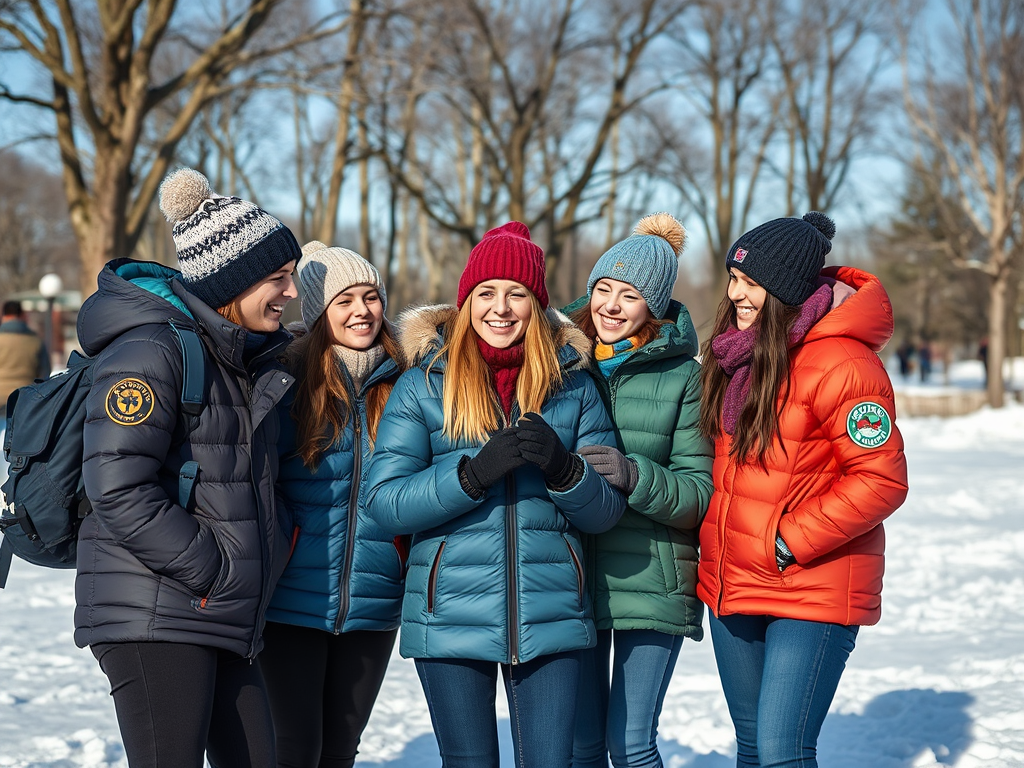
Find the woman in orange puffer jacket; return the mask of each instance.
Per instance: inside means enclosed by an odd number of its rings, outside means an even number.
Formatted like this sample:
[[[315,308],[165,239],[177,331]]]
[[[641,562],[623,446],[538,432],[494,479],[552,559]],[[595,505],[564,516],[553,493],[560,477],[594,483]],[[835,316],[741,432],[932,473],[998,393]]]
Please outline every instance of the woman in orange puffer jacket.
[[[893,334],[892,308],[876,277],[849,267],[822,268],[836,227],[826,215],[814,211],[801,218],[774,219],[742,235],[728,253],[729,287],[703,351],[701,431],[715,441],[714,494],[701,529],[698,595],[711,609],[711,633],[723,687],[737,734],[737,766],[816,766],[816,741],[860,626],[879,621],[884,545],[883,520],[902,504],[908,487],[902,438],[895,426],[892,385],[877,354]]]

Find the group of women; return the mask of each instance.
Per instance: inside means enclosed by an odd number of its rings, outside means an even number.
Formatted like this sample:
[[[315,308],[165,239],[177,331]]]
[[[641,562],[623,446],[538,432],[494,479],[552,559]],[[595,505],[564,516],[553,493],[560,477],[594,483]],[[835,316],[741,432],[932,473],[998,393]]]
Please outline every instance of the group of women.
[[[823,268],[835,227],[822,213],[770,221],[741,236],[727,253],[728,290],[702,352],[687,309],[671,298],[685,230],[667,213],[649,216],[597,260],[583,297],[560,312],[549,306],[543,251],[519,221],[488,231],[470,253],[452,306],[416,307],[389,323],[384,282],[374,266],[352,251],[312,241],[301,249],[286,226],[250,202],[214,194],[202,174],[182,168],[161,186],[161,208],[171,223],[181,271],[130,259],[110,262],[78,318],[82,346],[97,359],[85,435],[85,485],[94,510],[82,525],[76,585],[76,643],[91,647],[110,683],[128,762],[133,766],[253,766],[352,766],[398,633],[401,655],[415,660],[444,767],[498,766],[495,689],[503,676],[518,767],[659,766],[657,722],[684,636],[700,641],[706,604],[722,684],[737,733],[737,766],[815,766],[815,741],[860,627],[879,619],[884,519],[903,502],[907,475],[889,381],[876,353],[892,334],[891,306],[877,278],[849,267]],[[175,336],[182,325],[199,333],[207,356],[205,401],[199,413],[183,413],[178,394],[187,375]],[[299,295],[302,323],[281,328],[283,305]]]

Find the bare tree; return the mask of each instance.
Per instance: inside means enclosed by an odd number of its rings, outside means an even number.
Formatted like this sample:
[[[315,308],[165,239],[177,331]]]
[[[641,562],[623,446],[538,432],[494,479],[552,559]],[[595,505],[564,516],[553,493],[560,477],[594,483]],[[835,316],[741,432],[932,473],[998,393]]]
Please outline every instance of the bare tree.
[[[858,154],[869,148],[872,137],[881,125],[888,98],[879,78],[890,59],[890,0],[773,0],[761,7],[772,17],[767,25],[784,90],[786,147],[784,169],[780,167],[785,183],[786,215],[794,215],[806,210],[831,210],[846,183],[851,166]]]
[[[988,309],[989,362],[988,395],[992,408],[1004,405],[1004,383],[1000,374],[1007,347],[1007,327],[1015,310],[1010,301],[1024,265],[1024,73],[1024,6],[1017,0],[947,0],[953,33],[940,38],[941,51],[930,51],[916,30],[910,9],[901,9],[894,16],[911,21],[900,28],[905,80],[905,103],[914,138],[926,165],[937,170],[926,178],[944,236],[940,243],[948,259],[957,267],[980,270],[989,278]]]
[[[0,7],[0,44],[18,49],[44,69],[52,84],[51,94],[21,92],[0,78],[0,98],[38,107],[53,117],[60,154],[64,191],[82,262],[81,283],[85,294],[94,289],[94,277],[108,259],[131,254],[143,230],[158,186],[173,160],[176,148],[206,106],[232,87],[231,76],[257,61],[268,59],[295,43],[296,37],[265,39],[259,47],[252,44],[270,14],[284,0],[227,0],[211,9],[198,5],[181,8],[175,0],[96,0],[91,4],[66,0],[11,0]],[[154,132],[155,117],[160,106],[175,103],[173,119]]]

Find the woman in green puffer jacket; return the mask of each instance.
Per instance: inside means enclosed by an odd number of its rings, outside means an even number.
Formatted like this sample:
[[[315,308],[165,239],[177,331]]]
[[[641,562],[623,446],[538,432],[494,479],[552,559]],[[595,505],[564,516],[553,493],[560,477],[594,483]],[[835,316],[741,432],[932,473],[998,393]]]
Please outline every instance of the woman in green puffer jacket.
[[[631,236],[613,246],[598,260],[588,280],[587,295],[566,309],[574,321],[594,342],[594,374],[612,415],[621,450],[595,445],[579,451],[590,464],[628,496],[628,509],[614,529],[588,538],[587,554],[598,635],[597,647],[588,651],[581,673],[574,745],[573,768],[606,767],[609,755],[614,766],[663,766],[656,744],[658,718],[683,638],[702,639],[703,606],[696,596],[699,527],[712,493],[712,445],[698,432],[700,389],[697,337],[686,308],[670,298],[685,237],[683,226],[667,213],[642,218]]]

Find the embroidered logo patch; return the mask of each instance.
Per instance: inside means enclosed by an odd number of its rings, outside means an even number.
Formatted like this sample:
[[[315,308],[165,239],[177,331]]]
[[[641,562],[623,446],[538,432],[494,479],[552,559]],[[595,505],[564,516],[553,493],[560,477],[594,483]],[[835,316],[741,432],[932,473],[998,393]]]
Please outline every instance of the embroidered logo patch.
[[[142,423],[151,415],[155,403],[152,389],[146,382],[133,378],[126,378],[118,382],[109,390],[106,400],[106,413],[111,420],[121,425],[132,426]]]
[[[847,417],[846,423],[848,435],[855,444],[864,448],[877,448],[884,444],[892,434],[892,423],[889,415],[883,406],[873,402],[863,402],[852,408]]]
[[[737,249],[733,257],[733,260],[738,263],[742,263],[749,252],[746,249],[738,248]]]

